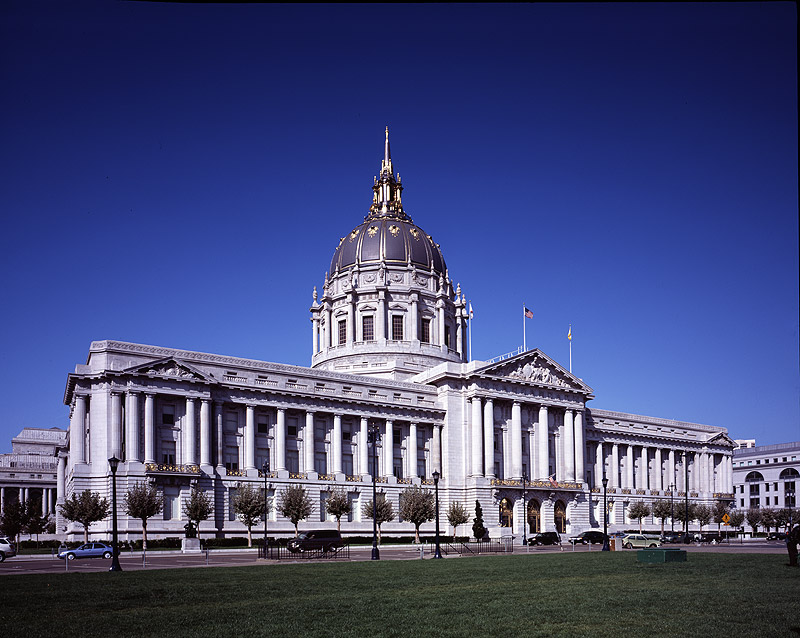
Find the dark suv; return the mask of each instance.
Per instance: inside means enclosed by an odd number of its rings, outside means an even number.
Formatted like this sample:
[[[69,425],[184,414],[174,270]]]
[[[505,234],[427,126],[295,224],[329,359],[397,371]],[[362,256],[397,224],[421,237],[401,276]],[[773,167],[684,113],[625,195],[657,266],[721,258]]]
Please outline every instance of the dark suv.
[[[558,533],[553,531],[554,532],[543,532],[532,535],[528,540],[528,545],[557,545],[562,542]]]
[[[287,548],[290,552],[295,553],[321,550],[326,552],[343,547],[344,545],[340,532],[335,530],[320,530],[305,532],[287,542]]]
[[[602,531],[587,530],[569,539],[571,543],[594,544],[603,544],[606,538]]]

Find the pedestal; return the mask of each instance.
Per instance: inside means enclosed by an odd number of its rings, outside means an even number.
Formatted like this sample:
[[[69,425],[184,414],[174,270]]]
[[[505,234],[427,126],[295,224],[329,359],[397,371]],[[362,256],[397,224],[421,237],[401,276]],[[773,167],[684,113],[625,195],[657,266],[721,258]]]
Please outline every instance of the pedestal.
[[[200,539],[198,538],[182,538],[182,553],[197,553],[201,552]]]

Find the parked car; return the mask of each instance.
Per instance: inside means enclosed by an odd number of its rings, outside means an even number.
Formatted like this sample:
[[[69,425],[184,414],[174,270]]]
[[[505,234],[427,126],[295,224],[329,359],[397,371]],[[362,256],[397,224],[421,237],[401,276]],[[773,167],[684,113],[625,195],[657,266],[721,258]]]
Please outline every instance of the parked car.
[[[92,542],[83,544],[77,548],[63,550],[58,553],[58,558],[64,558],[71,560],[78,558],[111,558],[113,550],[111,546],[104,543],[96,542]]]
[[[556,545],[561,543],[561,538],[557,532],[543,532],[532,535],[528,540],[528,545]]]
[[[661,543],[678,543],[682,541],[683,537],[683,532],[665,532],[660,538]]]
[[[287,548],[290,552],[295,553],[319,550],[326,552],[343,547],[344,545],[340,532],[335,530],[318,530],[301,533],[299,536],[288,541]]]
[[[777,541],[785,541],[787,538],[787,534],[783,532],[770,532],[767,537],[767,540],[770,541],[776,540]]]
[[[717,544],[723,542],[727,542],[727,538],[722,534],[718,532],[706,532],[701,535],[700,540],[701,543]]]
[[[9,538],[5,537],[0,537],[0,562],[2,562],[8,557],[12,557],[16,555],[16,546]]]
[[[607,539],[603,532],[594,530],[588,530],[581,533],[576,536],[570,537],[569,541],[574,544],[576,543],[587,544],[602,544]]]
[[[627,549],[638,548],[653,548],[661,546],[661,541],[651,538],[649,538],[642,534],[625,534],[621,540],[622,546]]]

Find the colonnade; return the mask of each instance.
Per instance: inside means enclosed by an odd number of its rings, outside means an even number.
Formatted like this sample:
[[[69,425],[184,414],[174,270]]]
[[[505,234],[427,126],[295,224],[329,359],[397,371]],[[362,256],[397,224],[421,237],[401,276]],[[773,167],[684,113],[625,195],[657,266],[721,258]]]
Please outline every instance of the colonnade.
[[[584,422],[582,409],[563,408],[563,426],[556,429],[563,435],[563,439],[555,451],[555,468],[550,468],[550,424],[554,416],[554,408],[544,404],[538,404],[538,418],[536,422],[522,425],[522,401],[511,401],[511,418],[508,435],[505,440],[509,446],[508,470],[503,472],[504,478],[521,479],[523,474],[523,435],[528,437],[528,477],[532,479],[546,479],[554,474],[557,481],[584,481]],[[496,435],[494,415],[495,398],[475,396],[468,398],[471,440],[470,476],[495,478],[495,439]]]
[[[57,488],[31,485],[29,486],[22,485],[18,486],[5,486],[0,487],[0,511],[3,511],[3,507],[12,490],[17,490],[17,498],[21,504],[25,504],[33,495],[33,493],[41,491],[41,513],[43,517],[55,512],[55,508],[57,500]]]
[[[673,484],[678,491],[694,491],[707,494],[733,492],[732,475],[732,457],[727,454],[706,449],[692,450],[668,448],[663,446],[610,442],[592,442],[595,447],[594,487],[601,487],[603,476],[608,477],[608,487],[634,490],[665,491]],[[687,487],[684,463],[688,463],[689,469]]]

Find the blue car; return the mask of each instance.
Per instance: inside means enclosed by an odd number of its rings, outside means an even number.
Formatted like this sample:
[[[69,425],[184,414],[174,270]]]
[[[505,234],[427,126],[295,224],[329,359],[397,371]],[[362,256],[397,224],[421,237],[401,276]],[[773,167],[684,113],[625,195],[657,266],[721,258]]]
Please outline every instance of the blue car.
[[[58,553],[58,558],[64,558],[71,560],[78,558],[112,558],[112,546],[98,542],[92,542],[83,544],[77,548],[64,550]]]

